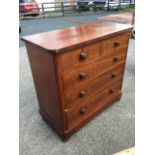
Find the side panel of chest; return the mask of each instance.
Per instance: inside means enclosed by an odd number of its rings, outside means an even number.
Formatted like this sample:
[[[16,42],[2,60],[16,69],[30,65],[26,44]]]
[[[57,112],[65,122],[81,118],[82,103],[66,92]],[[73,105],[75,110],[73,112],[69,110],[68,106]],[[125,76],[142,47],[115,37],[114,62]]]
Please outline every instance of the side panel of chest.
[[[50,54],[49,54],[42,49],[32,44],[27,43],[26,45],[27,47],[29,60],[33,78],[34,83],[36,91],[38,101],[41,112],[45,115],[47,119],[51,121],[55,128],[59,130],[64,130],[63,121],[62,110],[61,112],[62,106],[60,100],[59,90],[59,86],[58,84],[59,82],[57,76],[57,70],[55,66],[55,61],[54,57]]]

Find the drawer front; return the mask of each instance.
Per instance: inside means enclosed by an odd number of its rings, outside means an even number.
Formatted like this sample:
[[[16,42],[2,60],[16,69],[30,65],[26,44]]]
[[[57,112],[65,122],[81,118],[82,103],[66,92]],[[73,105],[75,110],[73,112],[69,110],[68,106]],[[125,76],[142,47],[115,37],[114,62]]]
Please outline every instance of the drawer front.
[[[78,87],[82,84],[89,80],[94,78],[101,74],[103,74],[107,70],[118,65],[120,63],[125,60],[126,56],[126,48],[123,49],[118,51],[114,53],[111,53],[111,54],[104,57],[100,57],[100,59],[89,64],[79,68],[73,71],[63,74],[62,73],[63,88],[65,91]]]
[[[104,57],[103,56],[100,62],[103,70],[104,69],[105,70],[111,67],[113,67],[121,62],[126,60],[127,49],[125,48],[121,50],[116,51],[118,52],[112,53],[111,54]]]
[[[122,78],[123,76],[124,67],[125,63],[121,63],[120,65],[115,68],[114,68],[107,72],[99,76],[94,79],[89,81],[77,88],[73,89],[72,88],[64,93],[65,97],[65,102],[66,106],[70,105],[74,103],[78,103],[77,104],[82,101],[83,102],[92,95],[96,94],[104,89],[108,87],[108,85],[112,82]]]
[[[101,46],[102,56],[106,56],[116,52],[119,50],[120,52],[120,50],[128,47],[129,35],[129,33],[128,33],[126,34],[125,34],[114,37],[113,38],[101,41]]]
[[[61,55],[60,56],[61,67],[63,72],[67,72],[73,69],[77,68],[82,65],[88,64],[89,63],[95,59],[99,57],[100,53],[100,42],[99,42],[92,44],[76,50],[75,51],[71,51],[64,53]]]
[[[93,110],[104,104],[104,100],[108,98],[112,98],[115,95],[120,92],[121,86],[121,80],[119,80],[115,83],[111,83],[111,85],[106,89],[102,91],[96,95],[95,95],[84,103],[80,105],[75,106],[71,108],[65,110],[67,123],[68,124],[68,128],[70,128],[79,123],[85,118],[92,114],[95,111]]]

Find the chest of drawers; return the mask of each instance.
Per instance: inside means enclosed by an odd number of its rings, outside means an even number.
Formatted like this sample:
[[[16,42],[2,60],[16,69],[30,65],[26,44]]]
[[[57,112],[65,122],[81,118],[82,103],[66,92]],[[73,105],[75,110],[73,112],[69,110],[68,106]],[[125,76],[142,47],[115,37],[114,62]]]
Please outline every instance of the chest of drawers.
[[[128,25],[109,23],[90,23],[88,24],[84,24],[74,27],[67,28],[23,37],[22,38],[25,42],[27,50],[38,100],[41,115],[57,132],[63,141],[67,140],[70,136],[111,104],[120,99],[122,93],[121,90],[126,58],[128,46],[129,37],[132,26]]]

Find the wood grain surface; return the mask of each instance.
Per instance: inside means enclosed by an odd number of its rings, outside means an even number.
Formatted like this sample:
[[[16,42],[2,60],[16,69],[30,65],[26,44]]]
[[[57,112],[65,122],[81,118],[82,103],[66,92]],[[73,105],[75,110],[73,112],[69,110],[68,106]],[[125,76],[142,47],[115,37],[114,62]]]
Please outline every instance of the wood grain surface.
[[[40,112],[41,116],[58,132],[62,140],[68,140],[71,135],[78,130],[85,124],[87,123],[97,115],[104,109],[114,102],[120,100],[122,92],[122,84],[127,52],[130,33],[132,26],[112,23],[91,23],[87,24],[83,24],[75,27],[66,28],[61,30],[57,30],[24,37],[22,38],[26,44],[35,87],[39,104]]]
[[[133,30],[133,26],[124,24],[113,23],[103,22],[97,22],[95,23],[81,24],[81,25],[52,31],[27,36],[21,37],[21,39],[27,42],[30,42],[53,53],[57,53],[68,50],[78,48],[76,47],[80,47],[89,43],[91,43],[100,39],[103,39],[127,32],[129,32],[132,28]]]

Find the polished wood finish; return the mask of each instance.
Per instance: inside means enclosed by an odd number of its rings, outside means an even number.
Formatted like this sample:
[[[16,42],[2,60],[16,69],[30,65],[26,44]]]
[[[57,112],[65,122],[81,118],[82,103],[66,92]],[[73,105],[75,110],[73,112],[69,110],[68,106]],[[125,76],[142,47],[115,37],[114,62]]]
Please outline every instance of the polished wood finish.
[[[39,104],[41,110],[46,112],[47,116],[53,121],[56,128],[58,128],[62,129],[63,127],[63,119],[61,110],[62,108],[61,107],[62,105],[60,104],[59,93],[56,76],[55,65],[55,64],[53,56],[48,54],[49,53],[44,52],[44,50],[32,44],[28,43],[26,45],[28,52],[29,59],[31,66],[32,73],[37,95],[38,100]]]
[[[90,23],[88,24],[84,24],[74,27],[66,28],[61,30],[57,30],[24,37],[22,39],[25,41],[27,49],[34,82],[38,100],[40,109],[40,113],[44,120],[46,120],[58,133],[63,141],[68,140],[70,136],[111,104],[120,99],[122,93],[121,90],[124,71],[127,52],[129,37],[132,26],[112,23]]]
[[[106,88],[107,85],[116,79],[121,79],[123,75],[124,63],[118,67],[110,70],[110,71],[99,76],[97,76],[93,79],[86,82],[82,85],[73,89],[69,89],[69,90],[64,92],[65,100],[65,105],[73,104],[75,102],[79,102],[83,101],[91,95],[93,95],[93,96],[100,91]],[[84,92],[85,95],[81,96],[80,93],[80,92]],[[115,73],[115,78],[114,76]]]
[[[91,67],[88,65],[84,65],[86,66],[81,67],[69,72],[62,73],[63,86],[65,90],[67,90],[77,86],[93,78],[94,78],[104,72],[112,66],[115,66],[122,61],[125,60],[126,54],[126,52],[120,52],[119,54],[115,53],[105,57],[101,57],[98,60],[91,63]],[[126,47],[125,51],[127,49]],[[95,69],[95,73],[94,71]],[[116,59],[118,60],[115,60]]]
[[[61,57],[59,58],[61,62],[61,68],[63,72],[67,72],[67,73],[72,70],[78,67],[80,67],[87,64],[91,62],[95,59],[97,59],[100,55],[100,43],[98,42],[93,44],[71,51],[67,52],[59,56]]]
[[[88,117],[88,115],[92,113],[94,109],[101,105],[99,104],[103,105],[105,99],[111,97],[116,94],[120,92],[121,86],[121,79],[119,79],[111,83],[108,83],[107,88],[100,92],[96,94],[92,94],[94,95],[86,101],[81,104],[77,104],[76,106],[72,106],[71,108],[66,109],[66,113],[68,128],[70,128],[78,123],[83,121],[83,117]],[[103,102],[100,102],[101,101]]]
[[[116,54],[116,52],[120,52],[121,54],[122,50],[123,49],[128,47],[128,35],[130,34],[126,33],[118,36],[116,36],[110,39],[107,39],[101,42],[101,47],[102,55],[105,56],[109,55],[115,52]]]
[[[63,28],[65,29],[51,31],[37,34],[23,37],[22,38],[24,41],[32,43],[52,53],[59,53],[80,47],[84,45],[87,45],[93,42],[97,41],[111,37],[128,32],[134,27],[130,25],[112,23],[110,22],[95,22],[97,23],[82,24],[78,26],[74,26],[69,28]]]

